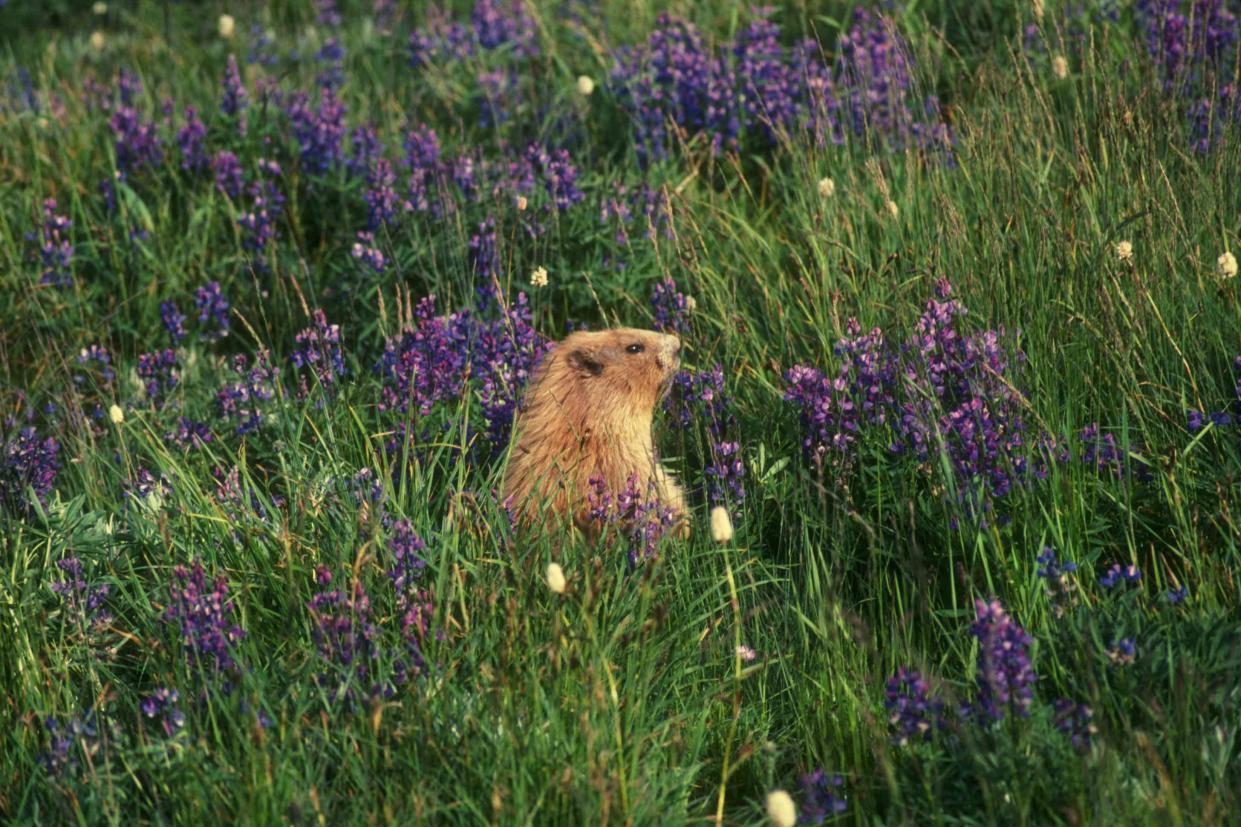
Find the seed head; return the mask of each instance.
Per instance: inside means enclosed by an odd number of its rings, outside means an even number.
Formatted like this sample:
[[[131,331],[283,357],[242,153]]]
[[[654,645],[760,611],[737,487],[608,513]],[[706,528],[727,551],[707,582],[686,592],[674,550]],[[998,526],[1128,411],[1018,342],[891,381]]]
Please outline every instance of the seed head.
[[[548,272],[545,267],[540,266],[534,270],[531,276],[530,282],[532,286],[538,288],[548,286]]]
[[[835,192],[835,184],[832,178],[825,177],[819,180],[817,187],[818,194],[821,198],[826,199],[831,198]]]
[[[1069,72],[1068,61],[1061,55],[1057,55],[1053,58],[1051,66],[1054,77],[1059,80],[1067,78]]]
[[[885,211],[893,219],[899,217],[899,208],[895,201],[889,199],[885,205]]]
[[[124,413],[122,409],[119,405],[113,404],[109,409],[109,417],[112,423],[119,425],[124,422]]]
[[[1114,248],[1117,259],[1122,262],[1130,262],[1133,258],[1133,246],[1130,241],[1126,240],[1117,243]]]

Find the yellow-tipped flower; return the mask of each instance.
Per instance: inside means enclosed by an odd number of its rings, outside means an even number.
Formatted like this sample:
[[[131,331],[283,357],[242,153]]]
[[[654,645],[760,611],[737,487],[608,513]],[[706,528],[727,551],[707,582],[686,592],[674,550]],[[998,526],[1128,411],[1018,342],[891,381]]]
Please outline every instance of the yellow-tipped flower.
[[[540,266],[534,270],[531,276],[530,282],[533,287],[539,288],[547,286],[549,280],[548,276],[548,272],[545,267]]]
[[[123,410],[119,405],[113,404],[109,409],[109,417],[112,423],[119,425],[124,422],[124,414]]]
[[[595,82],[589,76],[583,75],[577,78],[576,85],[577,92],[584,97],[590,96],[593,92],[595,88]]]
[[[819,196],[824,199],[831,198],[835,192],[835,184],[832,178],[825,177],[819,180],[817,187],[817,191]]]
[[[233,16],[228,14],[221,14],[218,19],[218,33],[221,38],[226,39],[230,39],[234,36],[235,28],[235,20]]]
[[[1052,59],[1051,67],[1053,75],[1056,79],[1061,80],[1067,78],[1069,71],[1068,63],[1065,57],[1061,55],[1057,55]]]
[[[1132,261],[1134,252],[1132,243],[1127,240],[1118,242],[1115,246],[1115,254],[1118,260],[1126,263]]]

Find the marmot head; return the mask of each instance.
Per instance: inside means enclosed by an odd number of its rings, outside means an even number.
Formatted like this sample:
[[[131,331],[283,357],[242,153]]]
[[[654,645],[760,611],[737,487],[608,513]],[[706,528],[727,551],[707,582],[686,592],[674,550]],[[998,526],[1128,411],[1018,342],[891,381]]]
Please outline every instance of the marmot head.
[[[600,411],[620,405],[648,415],[668,388],[679,367],[680,340],[676,336],[640,329],[618,328],[608,330],[575,332],[562,341],[551,356],[558,363],[557,368],[570,376],[585,398],[601,406]]]

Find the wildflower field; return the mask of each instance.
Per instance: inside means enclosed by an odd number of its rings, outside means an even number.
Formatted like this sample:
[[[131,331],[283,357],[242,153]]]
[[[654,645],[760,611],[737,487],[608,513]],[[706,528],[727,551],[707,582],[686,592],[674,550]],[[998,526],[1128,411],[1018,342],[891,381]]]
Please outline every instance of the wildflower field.
[[[1226,825],[1241,819],[1241,95],[1241,1],[789,2],[763,9],[734,3],[609,0],[317,0],[0,0],[0,822],[8,824],[1093,824]],[[655,415],[659,456],[687,488],[693,532],[682,537],[647,491],[597,489],[590,499],[601,536],[521,533],[499,492],[523,391],[540,360],[570,331],[625,325],[679,334],[683,366]]]

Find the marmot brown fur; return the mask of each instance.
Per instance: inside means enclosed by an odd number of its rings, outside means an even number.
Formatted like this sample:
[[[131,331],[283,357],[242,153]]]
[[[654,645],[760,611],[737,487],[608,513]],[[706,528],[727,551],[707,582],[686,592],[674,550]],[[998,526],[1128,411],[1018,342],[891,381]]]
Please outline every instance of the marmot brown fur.
[[[630,476],[635,475],[643,496],[652,482],[662,504],[673,509],[687,532],[685,494],[672,476],[657,460],[652,439],[653,410],[668,388],[679,366],[680,339],[648,330],[623,328],[573,333],[547,354],[532,378],[515,424],[514,441],[501,495],[523,525],[539,524],[545,519],[571,520],[590,537],[598,531],[589,521],[590,480],[599,476],[614,495],[625,490]]]

